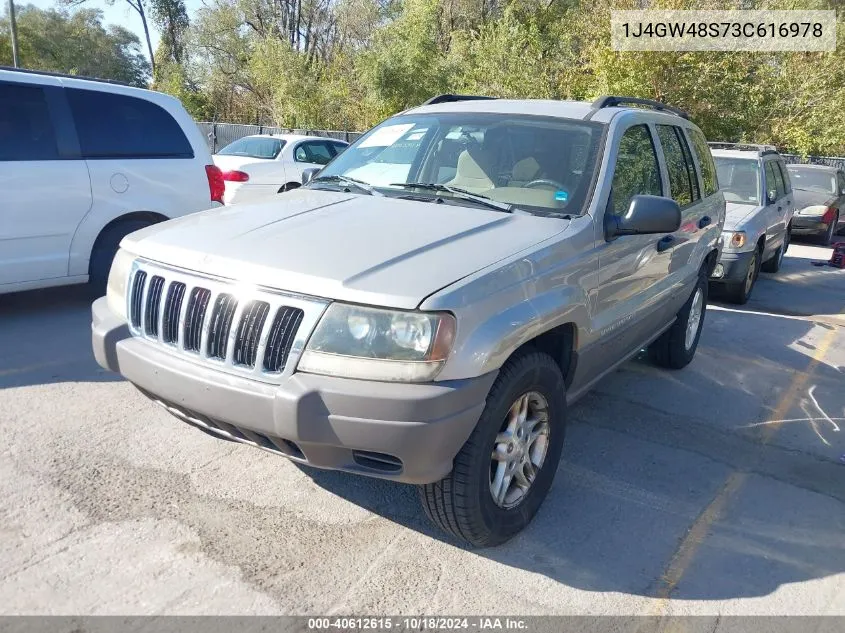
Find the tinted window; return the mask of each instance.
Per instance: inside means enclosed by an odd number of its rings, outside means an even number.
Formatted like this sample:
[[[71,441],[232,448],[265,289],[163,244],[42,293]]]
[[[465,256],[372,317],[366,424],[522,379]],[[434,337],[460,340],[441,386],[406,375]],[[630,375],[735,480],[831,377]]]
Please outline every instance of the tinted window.
[[[691,151],[686,138],[681,128],[674,127],[683,151],[691,188],[693,201],[698,201],[701,197],[700,189],[694,161],[692,157]]]
[[[776,173],[776,169],[773,161],[769,161],[765,163],[766,184],[765,189],[767,198],[771,192],[775,192],[775,198],[779,198],[782,193],[783,183],[781,182],[779,187]]]
[[[713,158],[703,133],[697,129],[687,129],[692,141],[693,147],[701,169],[701,175],[705,196],[713,195],[719,188],[719,184]]]
[[[295,160],[299,162],[305,162],[324,165],[331,161],[333,155],[326,142],[318,141],[312,142],[304,142],[299,145],[295,152]]]
[[[193,158],[193,150],[181,129],[171,115],[157,105],[145,100],[122,95],[90,90],[68,89],[66,91],[75,120],[82,153],[85,158]]]
[[[777,165],[780,171],[783,181],[785,188],[786,193],[790,193],[792,191],[792,187],[788,171],[785,164],[783,160],[778,160]]]
[[[682,207],[691,203],[693,199],[689,167],[678,136],[676,126],[658,125],[657,130],[663,150],[670,182],[671,197]]]
[[[780,170],[776,161],[771,163],[774,175],[777,193],[778,198],[782,197],[786,192],[785,184]]]
[[[59,158],[55,133],[46,101],[43,89],[36,86],[0,83],[0,161],[22,161],[55,160]]]
[[[275,159],[286,142],[278,139],[259,137],[244,137],[233,142],[219,151],[218,154],[223,155],[228,155],[267,159]]]
[[[834,175],[828,171],[809,168],[805,168],[790,166],[789,171],[792,181],[793,187],[800,190],[815,191],[822,193],[834,193],[836,190],[836,181]]]
[[[661,196],[662,194],[657,156],[649,129],[644,125],[637,125],[628,129],[621,138],[611,191],[613,213],[618,214],[625,213],[633,196],[643,194]]]
[[[842,172],[838,172],[837,175],[837,183],[839,191],[836,193],[842,193],[845,189],[845,176]]]
[[[347,144],[338,142],[330,142],[329,145],[332,150],[334,155],[337,155],[343,152],[348,146]]]

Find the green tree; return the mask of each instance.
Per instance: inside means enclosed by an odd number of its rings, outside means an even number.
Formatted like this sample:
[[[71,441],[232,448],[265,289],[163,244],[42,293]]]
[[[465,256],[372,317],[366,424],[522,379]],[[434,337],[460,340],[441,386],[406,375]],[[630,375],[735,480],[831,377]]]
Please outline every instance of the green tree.
[[[102,23],[102,11],[95,9],[83,9],[73,12],[52,9],[44,10],[25,4],[16,11],[20,55],[23,66],[27,68],[110,79],[138,86],[146,86],[150,72],[150,66],[140,51],[140,42],[137,36],[123,27],[114,25],[104,27]],[[6,17],[0,20],[0,65],[11,65],[12,59],[9,22]]]

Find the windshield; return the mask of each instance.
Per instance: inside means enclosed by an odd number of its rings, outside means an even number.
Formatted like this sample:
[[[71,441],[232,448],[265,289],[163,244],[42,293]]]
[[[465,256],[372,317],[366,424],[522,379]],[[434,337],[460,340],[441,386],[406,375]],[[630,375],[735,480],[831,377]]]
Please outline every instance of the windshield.
[[[813,191],[829,194],[834,194],[837,192],[835,175],[827,171],[788,166],[788,170],[794,189]]]
[[[755,159],[733,158],[714,156],[720,188],[723,192],[726,202],[759,205],[761,200],[760,191],[759,162]]]
[[[221,155],[241,156],[248,157],[266,159],[275,159],[278,155],[285,143],[286,142],[280,139],[261,137],[244,137],[226,146],[217,153]]]
[[[596,163],[603,124],[513,114],[453,113],[402,115],[391,118],[370,131],[327,166],[309,186],[319,187],[343,177],[373,186],[386,195],[448,201],[458,204],[477,205],[479,196],[537,214],[557,215],[582,213],[587,200]],[[410,187],[410,182],[427,187]],[[467,194],[476,194],[473,202]]]

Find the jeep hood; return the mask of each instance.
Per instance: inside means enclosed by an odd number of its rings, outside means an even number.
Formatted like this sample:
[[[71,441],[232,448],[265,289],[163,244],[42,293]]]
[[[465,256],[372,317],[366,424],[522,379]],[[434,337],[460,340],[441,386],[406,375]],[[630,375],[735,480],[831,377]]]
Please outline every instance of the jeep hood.
[[[570,221],[519,214],[508,214],[478,206],[464,206],[306,189],[299,189],[260,203],[218,208],[158,224],[128,235],[121,246],[140,257],[203,274],[319,297],[408,309],[415,308],[429,295],[470,274],[565,230]]]
[[[728,202],[726,204],[726,214],[724,230],[741,230],[741,225],[749,216],[759,212],[762,208],[761,206],[752,204],[743,204]]]

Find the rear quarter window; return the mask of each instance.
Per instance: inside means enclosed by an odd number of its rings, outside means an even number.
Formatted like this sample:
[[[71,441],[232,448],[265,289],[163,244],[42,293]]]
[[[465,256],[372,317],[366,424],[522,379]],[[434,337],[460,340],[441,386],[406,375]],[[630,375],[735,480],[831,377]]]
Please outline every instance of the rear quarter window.
[[[698,159],[701,171],[701,175],[704,191],[704,196],[708,196],[717,192],[719,188],[715,165],[713,159],[710,149],[702,132],[697,129],[688,128],[687,131],[692,142],[693,149]]]
[[[75,121],[83,157],[87,159],[99,159],[118,158],[124,159],[163,158],[194,158],[193,150],[181,127],[168,112],[156,104],[146,100],[125,95],[92,90],[67,88],[66,92]]]

